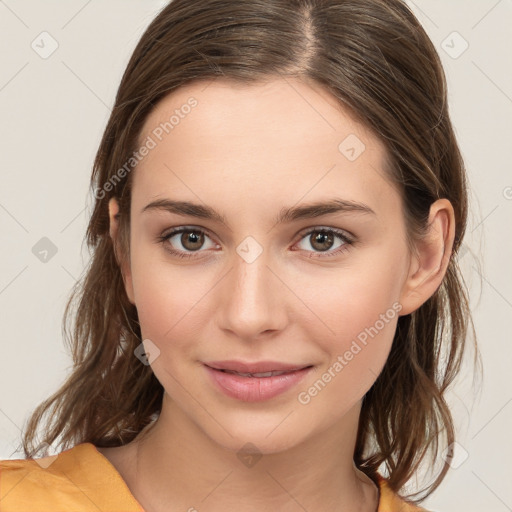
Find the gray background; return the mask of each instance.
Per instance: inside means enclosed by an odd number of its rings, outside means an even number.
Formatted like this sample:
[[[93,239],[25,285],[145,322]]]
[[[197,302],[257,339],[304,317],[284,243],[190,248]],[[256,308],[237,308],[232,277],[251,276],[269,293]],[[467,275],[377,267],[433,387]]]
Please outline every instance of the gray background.
[[[106,123],[123,70],[142,32],[165,2],[153,0],[0,1],[0,110],[1,171],[0,200],[0,323],[2,330],[0,369],[0,459],[23,457],[18,450],[20,430],[32,409],[57,389],[72,366],[61,337],[61,319],[66,299],[90,256],[82,242],[92,202],[88,187],[93,158]],[[448,397],[455,414],[458,437],[452,468],[440,488],[422,505],[438,512],[459,510],[504,512],[512,509],[511,461],[512,387],[509,368],[512,350],[508,324],[512,316],[512,291],[510,222],[512,218],[512,176],[510,165],[512,131],[511,0],[418,0],[409,3],[438,49],[447,72],[451,115],[467,166],[471,190],[471,212],[461,263],[471,294],[471,304],[484,365],[484,380],[473,385],[469,364]],[[53,54],[44,59],[31,47],[46,37],[44,49],[51,49],[49,36],[40,36],[46,30],[59,45]],[[47,237],[57,252],[37,253],[48,246]]]

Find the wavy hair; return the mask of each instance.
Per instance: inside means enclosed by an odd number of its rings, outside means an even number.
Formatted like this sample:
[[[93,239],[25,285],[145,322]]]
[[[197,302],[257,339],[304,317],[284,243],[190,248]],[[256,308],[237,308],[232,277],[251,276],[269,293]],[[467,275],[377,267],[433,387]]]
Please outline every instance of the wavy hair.
[[[92,258],[72,291],[64,312],[63,331],[73,359],[73,370],[61,387],[31,413],[22,441],[26,457],[33,457],[42,446],[58,442],[62,450],[87,441],[99,447],[120,446],[132,441],[160,412],[164,389],[148,365],[141,364],[133,352],[142,342],[136,307],[128,301],[119,262],[129,257],[130,203],[133,172],[121,172],[139,147],[141,129],[149,114],[167,94],[194,81],[221,78],[248,85],[278,77],[293,77],[318,83],[334,96],[344,108],[379,137],[387,149],[387,173],[402,194],[408,237],[415,240],[425,232],[431,203],[445,197],[453,204],[456,225],[453,251],[442,284],[430,298],[413,313],[400,317],[386,366],[363,399],[354,458],[357,468],[374,478],[382,464],[386,468],[389,487],[398,494],[430,451],[434,465],[443,433],[448,448],[455,440],[454,422],[444,394],[461,369],[470,327],[475,341],[475,362],[478,352],[466,285],[456,260],[466,228],[468,197],[465,167],[448,112],[446,79],[437,51],[415,16],[402,0],[174,0],[159,12],[139,41],[126,67],[94,162],[90,184],[95,202],[85,238]],[[109,233],[108,201],[114,196],[119,201],[119,245],[117,253]],[[450,466],[446,456],[442,467],[420,502],[439,486]],[[36,430],[43,423],[41,444],[36,446]]]

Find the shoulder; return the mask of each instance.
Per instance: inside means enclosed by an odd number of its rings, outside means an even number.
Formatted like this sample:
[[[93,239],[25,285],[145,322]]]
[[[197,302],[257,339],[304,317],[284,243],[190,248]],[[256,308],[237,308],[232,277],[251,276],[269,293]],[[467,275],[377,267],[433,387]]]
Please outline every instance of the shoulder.
[[[429,512],[428,510],[405,500],[400,497],[390,488],[386,479],[377,473],[377,477],[380,494],[379,506],[377,512]]]
[[[107,512],[141,512],[140,506],[136,503],[119,476],[110,464],[91,443],[83,443],[55,455],[34,459],[0,460],[0,511],[5,512],[25,512],[29,510],[33,512],[54,512],[58,510],[78,510],[84,512],[101,510]]]

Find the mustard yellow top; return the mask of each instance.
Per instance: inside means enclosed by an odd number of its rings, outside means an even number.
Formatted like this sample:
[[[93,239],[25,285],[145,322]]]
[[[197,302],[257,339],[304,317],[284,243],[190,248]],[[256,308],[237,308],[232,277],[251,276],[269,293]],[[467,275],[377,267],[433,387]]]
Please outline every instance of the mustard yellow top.
[[[70,449],[63,451],[57,455],[34,459],[0,460],[0,512],[144,512],[143,508],[131,493],[126,483],[116,469],[104,455],[100,453],[92,443],[81,443]],[[379,504],[377,512],[420,512],[426,510],[405,502],[390,490],[385,479],[378,474],[379,494]]]

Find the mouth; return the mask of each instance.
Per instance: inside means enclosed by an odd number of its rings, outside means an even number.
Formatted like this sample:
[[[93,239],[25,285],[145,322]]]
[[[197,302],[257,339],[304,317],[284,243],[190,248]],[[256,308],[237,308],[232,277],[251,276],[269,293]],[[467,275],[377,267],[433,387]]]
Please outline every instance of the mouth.
[[[222,371],[222,372],[235,374],[246,377],[252,377],[263,378],[286,374],[312,367],[314,365],[308,364],[292,364],[273,361],[247,362],[232,360],[227,361],[213,361],[204,364],[212,369]]]
[[[237,375],[245,377],[262,378],[266,378],[286,374],[292,373],[301,369],[309,368],[312,366],[309,366],[298,369],[289,371],[274,371],[268,372],[246,373],[229,370],[222,369],[218,369],[218,371]]]
[[[278,396],[295,387],[310,373],[314,365],[293,365],[273,362],[243,363],[234,361],[216,362],[203,363],[209,377],[215,388],[231,398],[247,402],[260,402]]]

